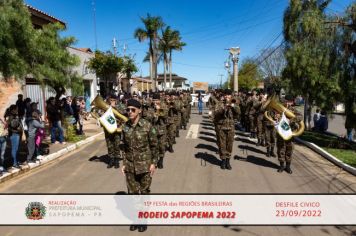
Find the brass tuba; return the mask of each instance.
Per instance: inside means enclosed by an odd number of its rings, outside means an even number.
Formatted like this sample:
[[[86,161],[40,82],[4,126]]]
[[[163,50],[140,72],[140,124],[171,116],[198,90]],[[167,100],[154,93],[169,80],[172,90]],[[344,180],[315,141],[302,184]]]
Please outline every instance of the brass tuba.
[[[270,122],[275,123],[275,122],[268,112],[269,110],[273,110],[277,112],[282,114],[284,112],[286,117],[289,119],[292,119],[296,117],[294,113],[285,107],[280,103],[277,100],[275,96],[271,96],[262,106],[262,110],[266,110],[264,114],[265,118],[269,120]],[[299,136],[304,132],[305,126],[303,121],[300,121],[299,124],[299,128],[297,131],[293,131],[292,133],[292,137]]]
[[[100,116],[98,113],[98,110],[103,110],[104,112],[108,110],[109,108],[109,106],[103,99],[100,95],[97,95],[91,104],[92,109],[91,112],[92,116],[97,119],[101,117]],[[120,113],[113,107],[112,106],[112,110],[116,118],[122,122],[117,122],[122,124],[128,121],[128,118]],[[118,126],[117,132],[121,132],[122,130],[122,126],[121,124],[119,128]]]

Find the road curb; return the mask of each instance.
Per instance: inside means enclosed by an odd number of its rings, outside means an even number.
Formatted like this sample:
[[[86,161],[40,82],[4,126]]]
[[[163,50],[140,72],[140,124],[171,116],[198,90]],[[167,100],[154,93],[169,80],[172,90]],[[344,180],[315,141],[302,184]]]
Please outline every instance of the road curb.
[[[356,176],[356,168],[344,163],[320,147],[313,143],[305,141],[301,139],[296,137],[295,140],[300,143],[308,147],[314,151],[334,164],[340,167],[346,171]]]
[[[27,165],[21,166],[21,168],[19,169],[13,169],[9,172],[4,173],[4,175],[0,177],[0,184],[8,180],[25,173],[39,167],[56,159],[60,157],[77,149],[83,145],[87,144],[94,141],[97,137],[103,134],[105,132],[99,132],[99,133],[89,137],[76,143],[70,145],[56,152],[50,154],[46,156],[40,156],[36,157],[40,160],[35,163],[31,163]]]

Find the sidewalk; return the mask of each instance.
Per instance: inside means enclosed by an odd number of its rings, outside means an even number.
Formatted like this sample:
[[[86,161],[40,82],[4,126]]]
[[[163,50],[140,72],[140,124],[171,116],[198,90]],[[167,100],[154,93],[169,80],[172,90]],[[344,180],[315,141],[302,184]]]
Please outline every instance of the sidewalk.
[[[85,134],[85,138],[77,143],[72,143],[68,142],[65,144],[50,144],[50,137],[47,135],[45,140],[43,141],[44,145],[48,145],[50,150],[49,155],[43,156],[38,156],[39,161],[35,163],[20,165],[21,169],[12,168],[11,147],[10,141],[8,139],[7,148],[5,154],[4,168],[8,171],[4,172],[2,177],[0,177],[0,183],[6,180],[44,164],[51,160],[55,159],[63,155],[76,149],[82,145],[94,141],[96,137],[103,133],[103,129],[97,125],[96,119],[91,118],[83,123],[83,131]],[[27,146],[23,139],[19,148],[18,158],[18,162],[20,163],[25,161],[27,157]],[[48,133],[46,130],[46,134]]]

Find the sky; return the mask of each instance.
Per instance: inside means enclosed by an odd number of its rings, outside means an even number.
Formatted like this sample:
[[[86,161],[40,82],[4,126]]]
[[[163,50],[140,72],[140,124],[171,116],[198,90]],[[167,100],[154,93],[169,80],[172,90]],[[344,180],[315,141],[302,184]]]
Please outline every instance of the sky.
[[[140,17],[145,17],[148,13],[154,16],[161,16],[164,22],[173,29],[181,31],[182,41],[188,45],[180,52],[174,52],[172,58],[173,63],[172,68],[173,72],[188,79],[189,82],[200,81],[209,82],[209,84],[220,84],[220,80],[225,81],[227,77],[227,72],[223,64],[228,58],[229,53],[225,49],[236,46],[240,47],[240,62],[247,58],[257,58],[262,50],[269,47],[277,46],[283,41],[283,14],[288,4],[289,0],[49,0],[25,0],[26,3],[67,23],[67,28],[62,36],[73,36],[78,40],[74,47],[96,49],[94,25],[93,2],[95,6],[97,49],[104,51],[113,50],[112,43],[114,37],[117,41],[118,53],[123,55],[124,44],[128,45],[125,54],[133,56],[139,69],[136,75],[149,76],[149,64],[142,61],[148,50],[148,41],[140,43],[133,36],[135,29],[144,27]],[[332,0],[327,9],[329,14],[340,15],[353,0]],[[159,64],[158,73],[163,73],[163,65]]]

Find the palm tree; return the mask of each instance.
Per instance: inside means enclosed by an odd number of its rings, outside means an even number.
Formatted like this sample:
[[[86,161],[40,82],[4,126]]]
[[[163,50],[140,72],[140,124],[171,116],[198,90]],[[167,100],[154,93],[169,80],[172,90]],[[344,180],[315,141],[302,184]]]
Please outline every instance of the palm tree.
[[[176,30],[172,32],[171,39],[172,43],[169,50],[169,59],[168,57],[169,64],[170,82],[170,89],[172,89],[172,52],[173,50],[182,51],[183,47],[186,46],[186,43],[182,42],[181,39],[180,32]]]
[[[163,55],[164,73],[164,90],[166,89],[167,79],[166,72],[168,68],[168,55],[172,47],[173,47],[176,45],[176,41],[175,34],[176,31],[172,31],[168,25],[163,31],[162,29],[162,35],[159,42],[159,49],[161,52],[162,57]]]
[[[156,90],[157,72],[157,67],[158,35],[158,30],[162,28],[165,24],[163,22],[162,18],[158,16],[157,17],[149,15],[148,13],[146,18],[141,17],[141,21],[143,22],[144,26],[144,28],[140,28],[136,29],[134,33],[134,37],[138,39],[140,43],[141,42],[146,41],[144,40],[149,39],[149,45],[150,65],[150,77],[152,81],[153,79],[153,88],[154,92]]]

